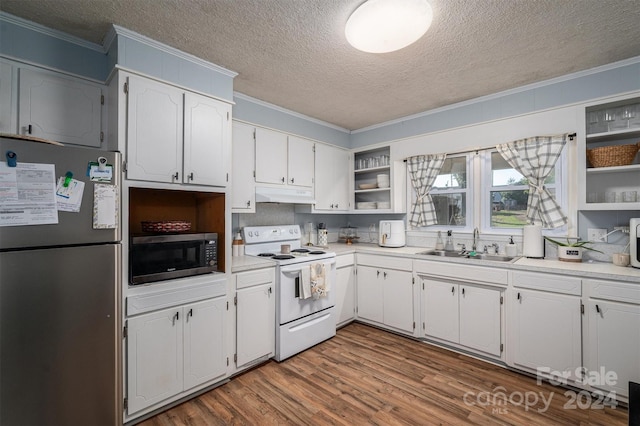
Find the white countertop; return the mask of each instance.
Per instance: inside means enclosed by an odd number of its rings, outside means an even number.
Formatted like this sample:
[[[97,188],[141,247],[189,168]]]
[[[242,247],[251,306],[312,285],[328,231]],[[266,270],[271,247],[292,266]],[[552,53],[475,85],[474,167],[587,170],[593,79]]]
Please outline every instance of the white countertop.
[[[233,273],[256,269],[259,269],[269,267],[275,267],[277,263],[269,258],[253,256],[233,256],[232,259],[232,263],[231,272]]]
[[[597,262],[565,262],[554,259],[533,259],[521,257],[514,262],[503,262],[479,260],[474,260],[474,265],[495,266],[515,270],[526,270],[550,273],[559,273],[567,275],[575,275],[583,277],[616,280],[636,283],[640,284],[640,269],[629,267],[620,267],[611,263]],[[335,242],[329,244],[327,250],[335,252],[338,256],[346,254],[357,253],[383,254],[387,256],[409,257],[414,259],[465,264],[469,264],[469,260],[462,258],[439,257],[418,255],[418,253],[431,249],[427,247],[412,247],[408,246],[396,248],[381,247],[373,243],[358,243],[350,245]],[[275,262],[269,259],[258,258],[251,256],[232,257],[232,272],[238,272],[246,270],[275,266]]]

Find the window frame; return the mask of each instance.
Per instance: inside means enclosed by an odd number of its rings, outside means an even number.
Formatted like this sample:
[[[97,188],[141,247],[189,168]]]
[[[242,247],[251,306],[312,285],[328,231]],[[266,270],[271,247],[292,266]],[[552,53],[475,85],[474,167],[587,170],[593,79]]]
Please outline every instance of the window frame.
[[[437,189],[432,189],[429,194],[432,195],[442,195],[464,193],[466,198],[465,226],[455,225],[432,225],[424,227],[412,227],[412,231],[420,231],[424,232],[453,230],[456,232],[472,232],[475,226],[475,208],[475,200],[473,188],[475,184],[474,161],[473,162],[474,152],[466,152],[447,155],[446,159],[464,157],[466,166],[467,184],[465,188]],[[410,180],[407,176],[407,221],[411,214],[412,204],[416,195]]]
[[[522,190],[522,185],[493,186],[492,165],[492,153],[498,152],[496,148],[488,148],[483,150],[479,151],[481,176],[480,181],[480,199],[479,222],[481,225],[480,231],[485,233],[497,235],[512,235],[516,232],[521,232],[522,227],[491,227],[491,208],[492,210],[491,192],[499,191]],[[568,214],[568,174],[567,151],[566,147],[562,151],[555,165],[555,182],[553,185],[555,192],[554,197],[565,213]],[[556,229],[546,228],[543,229],[543,233],[547,235],[565,235],[569,226],[565,225]]]

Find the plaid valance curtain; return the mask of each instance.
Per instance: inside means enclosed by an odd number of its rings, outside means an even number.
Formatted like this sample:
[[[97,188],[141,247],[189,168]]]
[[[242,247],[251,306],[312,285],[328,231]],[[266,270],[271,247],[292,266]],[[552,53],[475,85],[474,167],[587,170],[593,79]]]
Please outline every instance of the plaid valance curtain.
[[[534,137],[497,145],[497,150],[508,163],[528,180],[529,188],[527,207],[527,222],[541,225],[545,228],[555,228],[567,224],[567,218],[554,198],[544,185],[545,180],[554,168],[568,137],[568,133],[559,135]]]
[[[409,221],[412,226],[419,227],[437,224],[437,218],[433,201],[429,193],[441,169],[446,158],[446,154],[435,154],[433,155],[423,155],[411,157],[407,159],[407,163],[408,171],[412,186],[416,193],[416,198],[412,202],[412,210]]]

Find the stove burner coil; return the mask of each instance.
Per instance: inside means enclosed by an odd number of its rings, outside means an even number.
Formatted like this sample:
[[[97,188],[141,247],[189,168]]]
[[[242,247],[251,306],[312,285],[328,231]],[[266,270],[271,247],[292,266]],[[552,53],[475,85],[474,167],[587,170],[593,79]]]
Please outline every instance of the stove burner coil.
[[[279,260],[283,260],[294,259],[295,257],[291,255],[276,255],[272,257],[272,259]]]
[[[297,249],[291,250],[292,253],[309,253],[310,251],[310,250],[302,248]]]
[[[312,251],[308,254],[315,255],[319,255],[324,254],[327,252],[321,251]]]
[[[272,257],[276,255],[273,253],[260,253],[256,256],[263,257]]]

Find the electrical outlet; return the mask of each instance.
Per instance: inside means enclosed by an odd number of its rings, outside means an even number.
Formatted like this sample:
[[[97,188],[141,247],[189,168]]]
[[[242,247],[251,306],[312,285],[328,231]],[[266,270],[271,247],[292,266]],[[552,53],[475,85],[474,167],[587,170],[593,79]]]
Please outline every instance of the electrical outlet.
[[[596,242],[607,242],[608,238],[606,237],[607,233],[607,229],[588,228],[587,236],[587,240],[589,241]]]

